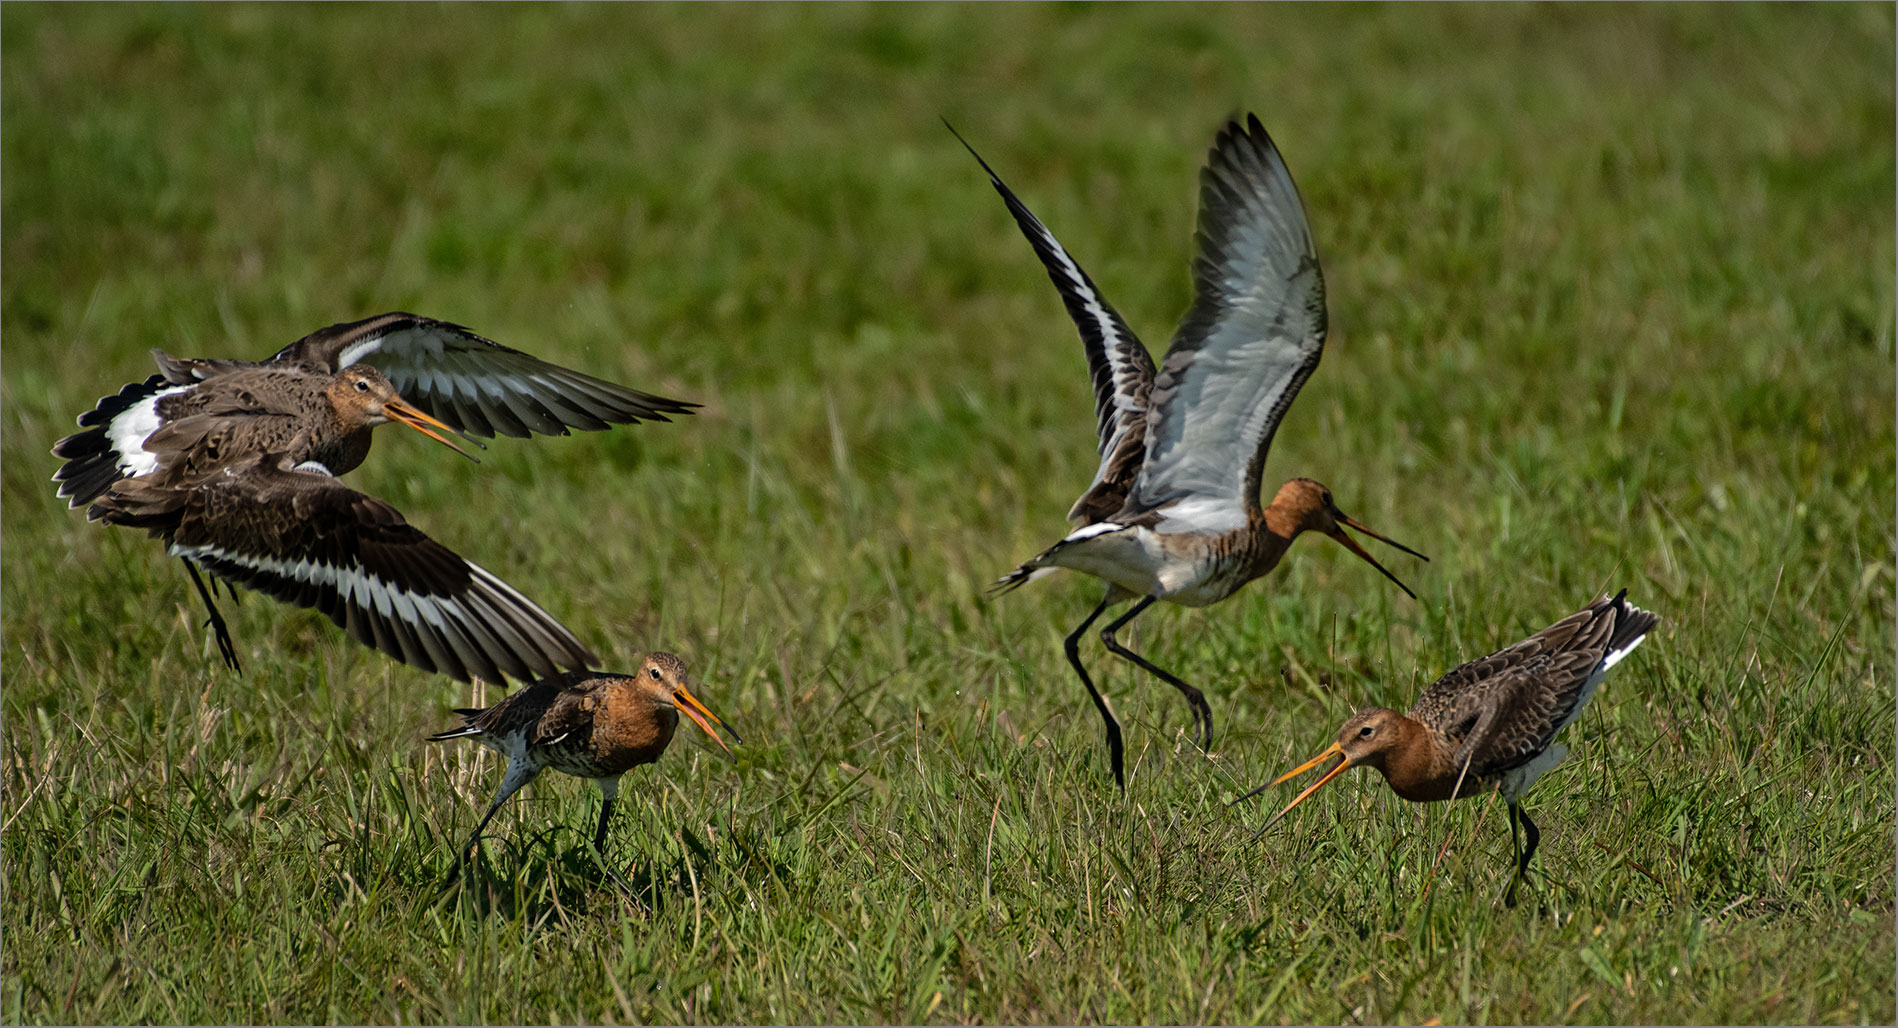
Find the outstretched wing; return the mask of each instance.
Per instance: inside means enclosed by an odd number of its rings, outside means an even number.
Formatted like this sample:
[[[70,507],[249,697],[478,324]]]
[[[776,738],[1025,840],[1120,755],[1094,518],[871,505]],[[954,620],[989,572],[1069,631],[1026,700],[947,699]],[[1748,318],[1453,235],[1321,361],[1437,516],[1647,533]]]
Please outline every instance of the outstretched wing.
[[[1101,295],[1090,278],[1043,224],[954,129],[947,126],[983,168],[1043,264],[1081,335],[1095,392],[1101,462],[1087,492],[1076,503],[1067,517],[1078,526],[1098,522],[1118,511],[1145,457],[1147,408],[1156,370],[1149,352]]]
[[[1146,461],[1129,498],[1129,512],[1146,512],[1170,505],[1159,531],[1221,531],[1242,527],[1258,502],[1261,468],[1278,423],[1320,359],[1327,327],[1322,275],[1300,197],[1279,152],[1254,115],[1244,125],[1233,120],[1220,132],[1201,176],[1201,200],[1194,267],[1195,298],[1155,378],[1147,424]]]
[[[480,436],[568,435],[571,429],[594,431],[643,420],[669,421],[666,415],[689,414],[698,404],[655,396],[551,364],[526,353],[493,342],[455,324],[399,312],[323,328],[278,351],[270,361],[300,364],[332,372],[362,361],[382,371],[405,400],[458,429]]]
[[[318,609],[360,642],[416,667],[465,680],[537,679],[557,675],[561,666],[584,670],[598,659],[552,616],[490,572],[464,559],[406,523],[395,509],[317,472],[284,470],[273,458],[254,457],[190,481],[134,479],[116,485],[93,509],[110,523],[146,528],[169,540],[173,554],[190,559],[220,577],[294,605]]]

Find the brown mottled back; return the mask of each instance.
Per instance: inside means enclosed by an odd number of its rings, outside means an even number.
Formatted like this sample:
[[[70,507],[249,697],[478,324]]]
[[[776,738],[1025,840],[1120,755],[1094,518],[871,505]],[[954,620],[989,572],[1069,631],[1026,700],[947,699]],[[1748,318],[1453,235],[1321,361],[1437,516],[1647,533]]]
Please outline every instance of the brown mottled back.
[[[1410,711],[1411,717],[1429,727],[1445,744],[1455,747],[1454,761],[1460,769],[1467,761],[1471,777],[1488,778],[1523,765],[1547,748],[1557,731],[1572,718],[1590,675],[1608,654],[1650,630],[1657,620],[1656,616],[1605,596],[1519,643],[1452,669],[1425,691]],[[1493,707],[1492,717],[1482,716]]]

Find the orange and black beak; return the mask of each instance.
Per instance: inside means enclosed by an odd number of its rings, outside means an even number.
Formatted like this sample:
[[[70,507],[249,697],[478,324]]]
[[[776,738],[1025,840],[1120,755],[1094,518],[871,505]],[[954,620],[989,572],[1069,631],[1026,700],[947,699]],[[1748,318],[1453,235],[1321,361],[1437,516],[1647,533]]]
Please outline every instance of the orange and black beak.
[[[390,399],[384,406],[386,416],[440,442],[471,460],[479,463],[478,459],[461,448],[445,436],[434,430],[438,428],[446,432],[457,432],[452,427],[399,399]],[[484,450],[484,445],[462,433],[456,433]]]
[[[1242,798],[1248,798],[1267,788],[1278,785],[1307,771],[1333,757],[1339,757],[1339,763],[1314,784],[1305,789],[1260,830],[1261,834],[1321,788],[1336,778],[1352,765],[1352,761],[1339,743],[1333,742],[1328,748],[1313,758]]]
[[[1414,600],[1416,596],[1406,585],[1368,553],[1340,528],[1335,526],[1328,534],[1356,555],[1382,573]],[[1427,562],[1429,558],[1372,530],[1361,523],[1333,509],[1332,516],[1337,526],[1348,527]]]
[[[713,726],[715,724],[731,734],[735,743],[742,745],[743,741],[738,734],[707,708],[682,685],[673,690],[675,706],[682,711],[692,720],[726,752],[729,758],[735,761],[736,757]]]

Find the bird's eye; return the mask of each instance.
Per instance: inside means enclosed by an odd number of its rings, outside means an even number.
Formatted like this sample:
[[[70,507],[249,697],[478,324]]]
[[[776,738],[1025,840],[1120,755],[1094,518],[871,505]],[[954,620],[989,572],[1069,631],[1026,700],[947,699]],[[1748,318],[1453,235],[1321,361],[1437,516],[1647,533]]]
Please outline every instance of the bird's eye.
[[[1332,496],[1328,491],[1322,494],[1322,502],[1327,506],[1331,506],[1335,503]]]
[[[355,382],[356,387],[359,392],[367,392],[369,389],[369,383],[365,380],[360,379]]]
[[[1375,731],[1373,726],[1367,725],[1362,727],[1357,736],[1361,739],[1368,739],[1374,735]]]
[[[658,668],[649,668],[649,674],[652,679],[656,681],[663,679],[661,673]]]

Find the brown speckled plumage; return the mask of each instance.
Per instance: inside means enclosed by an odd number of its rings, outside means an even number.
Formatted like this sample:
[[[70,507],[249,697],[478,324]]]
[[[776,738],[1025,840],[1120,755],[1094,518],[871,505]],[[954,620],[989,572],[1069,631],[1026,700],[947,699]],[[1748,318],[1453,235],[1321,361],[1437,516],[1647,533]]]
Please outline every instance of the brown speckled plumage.
[[[362,365],[326,375],[280,368],[245,368],[154,399],[146,409],[155,428],[142,438],[138,462],[102,489],[88,509],[88,518],[148,530],[193,570],[202,567],[222,581],[251,588],[293,605],[318,608],[357,640],[417,667],[466,680],[530,679],[596,663],[592,654],[561,624],[513,588],[410,527],[392,507],[340,484],[330,473],[359,465],[373,427],[394,419],[440,439],[428,425],[440,425],[404,403],[379,370]],[[207,591],[199,583],[224,659],[236,669],[235,646]]]
[[[1554,738],[1579,715],[1607,673],[1658,624],[1658,616],[1627,603],[1625,590],[1612,598],[1605,596],[1528,638],[1447,672],[1421,694],[1407,715],[1379,706],[1360,710],[1346,721],[1327,750],[1269,784],[1275,785],[1335,757],[1343,758],[1322,778],[1289,803],[1268,827],[1351,766],[1376,767],[1399,798],[1414,802],[1443,801],[1498,789],[1508,802],[1513,841],[1518,820],[1524,825],[1529,842],[1517,866],[1518,877],[1533,856],[1540,835],[1520,805],[1521,796],[1567,753]],[[1507,898],[1513,901],[1514,878]]]
[[[674,736],[681,710],[722,747],[726,746],[712,725],[729,728],[690,693],[688,668],[677,655],[657,651],[647,656],[633,675],[578,671],[536,683],[487,708],[458,710],[462,727],[430,737],[430,742],[467,738],[508,757],[509,763],[502,785],[463,851],[463,859],[472,851],[486,825],[507,798],[546,769],[593,780],[604,797],[594,843],[602,849],[620,777],[635,767],[658,760]]]

